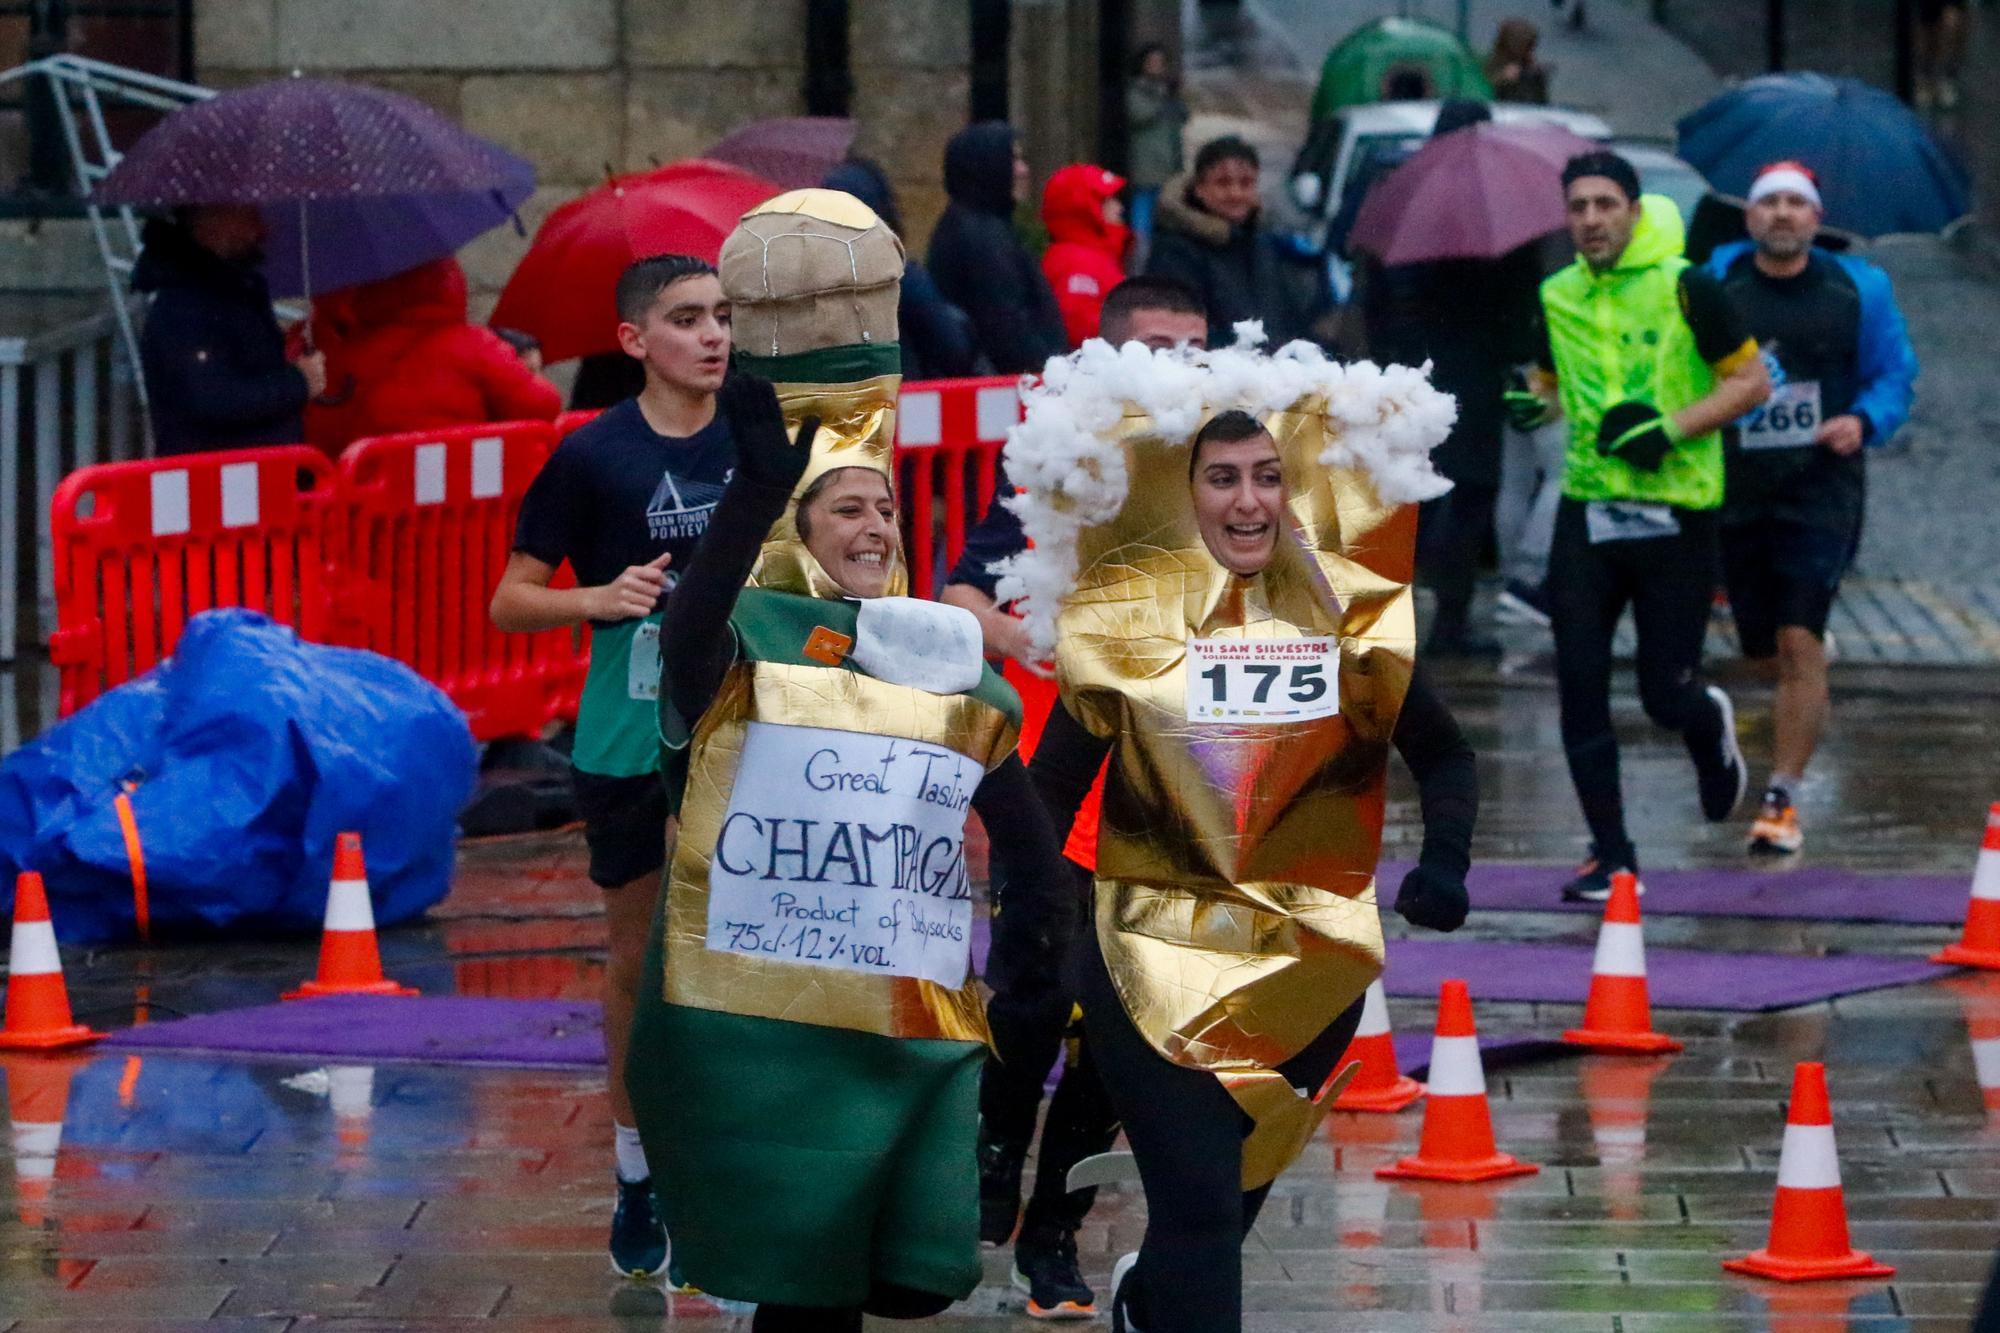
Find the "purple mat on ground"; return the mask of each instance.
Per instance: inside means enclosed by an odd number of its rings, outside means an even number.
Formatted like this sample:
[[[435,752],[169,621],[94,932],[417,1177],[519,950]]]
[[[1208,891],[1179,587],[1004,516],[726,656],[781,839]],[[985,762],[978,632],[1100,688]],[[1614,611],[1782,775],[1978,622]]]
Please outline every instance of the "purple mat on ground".
[[[1642,874],[1646,889],[1641,908],[1648,915],[1718,916],[1957,925],[1965,918],[1971,876],[1893,875],[1803,866],[1784,870],[1727,869],[1651,870]],[[1572,866],[1484,863],[1475,866],[1468,878],[1474,911],[1551,911],[1601,914],[1600,904],[1561,902],[1560,887],[1575,873]],[[1383,862],[1378,877],[1387,902],[1410,867],[1408,862]]]
[[[539,1068],[604,1068],[601,1008],[591,1002],[463,997],[350,997],[329,998],[220,1012],[116,1032],[108,1044],[115,1047],[194,1053],[283,1056],[335,1061],[472,1063]]]
[[[1755,953],[1722,953],[1661,948],[1647,950],[1649,994],[1653,1007],[1758,1012],[1814,1003],[1845,994],[1929,980],[1955,971],[1917,958],[1850,954],[1819,957]],[[1393,997],[1434,998],[1443,979],[1466,979],[1474,1001],[1515,1001],[1583,1004],[1587,996],[1594,950],[1590,946],[1466,940],[1407,938],[1390,942],[1384,988]]]

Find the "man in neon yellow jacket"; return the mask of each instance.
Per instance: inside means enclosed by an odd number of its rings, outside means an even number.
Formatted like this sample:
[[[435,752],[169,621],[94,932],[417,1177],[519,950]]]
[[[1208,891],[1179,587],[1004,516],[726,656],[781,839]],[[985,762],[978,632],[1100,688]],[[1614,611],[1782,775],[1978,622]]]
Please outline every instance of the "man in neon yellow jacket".
[[[1625,824],[1618,753],[1609,707],[1612,639],[1628,604],[1638,632],[1637,672],[1641,699],[1649,718],[1682,736],[1697,771],[1702,812],[1710,821],[1726,820],[1742,798],[1747,772],[1735,740],[1733,711],[1726,694],[1698,677],[1708,609],[1718,576],[1718,516],[1725,484],[1721,427],[1755,407],[1771,393],[1767,368],[1718,282],[1683,259],[1681,220],[1669,200],[1640,194],[1636,171],[1617,154],[1600,150],[1574,158],[1563,172],[1569,227],[1579,258],[1544,282],[1540,293],[1548,338],[1534,392],[1516,403],[1523,425],[1553,410],[1567,418],[1569,439],[1549,574],[1563,741],[1592,843],[1591,855],[1563,891],[1569,901],[1608,898],[1611,874],[1639,868]]]

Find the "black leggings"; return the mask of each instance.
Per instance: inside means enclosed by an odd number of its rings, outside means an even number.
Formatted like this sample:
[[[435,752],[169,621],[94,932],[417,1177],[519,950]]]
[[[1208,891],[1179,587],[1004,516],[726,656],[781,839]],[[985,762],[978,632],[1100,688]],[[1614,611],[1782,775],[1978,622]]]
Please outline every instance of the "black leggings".
[[[1681,529],[1677,535],[1590,543],[1585,504],[1565,496],[1559,508],[1549,568],[1562,738],[1583,813],[1600,854],[1615,858],[1632,854],[1624,821],[1618,752],[1610,709],[1613,637],[1625,607],[1631,605],[1637,634],[1636,670],[1641,704],[1654,723],[1681,734],[1693,754],[1713,746],[1720,733],[1721,713],[1705,693],[1699,670],[1718,571],[1718,524],[1714,511],[1673,510]]]
[[[1240,1328],[1242,1312],[1241,1247],[1268,1194],[1268,1186],[1246,1193],[1241,1186],[1241,1143],[1251,1124],[1214,1075],[1176,1065],[1159,1054],[1133,1026],[1111,983],[1094,931],[1086,930],[1078,977],[1088,1037],[1100,1073],[1118,1111],[1143,1179],[1148,1222],[1136,1269],[1126,1283],[1128,1317],[1145,1333],[1223,1333]],[[1359,998],[1302,1051],[1278,1067],[1293,1085],[1319,1089],[1347,1048],[1360,1020]]]
[[[1437,597],[1433,633],[1448,639],[1465,633],[1475,593],[1479,564],[1492,531],[1498,488],[1458,481],[1447,495],[1424,503],[1420,515],[1419,551],[1425,574]]]
[[[864,1313],[895,1320],[927,1319],[943,1311],[952,1303],[949,1297],[889,1283],[877,1283],[863,1306],[839,1308],[759,1304],[752,1321],[752,1333],[862,1333]]]

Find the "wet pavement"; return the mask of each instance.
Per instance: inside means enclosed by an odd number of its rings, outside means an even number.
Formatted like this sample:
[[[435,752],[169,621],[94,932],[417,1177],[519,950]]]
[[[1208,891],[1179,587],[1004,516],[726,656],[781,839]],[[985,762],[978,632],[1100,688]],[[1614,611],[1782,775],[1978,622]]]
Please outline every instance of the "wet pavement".
[[[2000,1034],[2000,977],[1964,976],[1760,1016],[1660,1010],[1657,1024],[1688,1043],[1684,1054],[1646,1059],[1561,1056],[1490,1072],[1499,1145],[1544,1167],[1540,1176],[1491,1186],[1414,1186],[1376,1181],[1373,1168],[1415,1148],[1421,1109],[1390,1117],[1337,1116],[1280,1185],[1244,1255],[1251,1330],[1743,1330],[1964,1329],[2000,1232],[2000,1088],[1989,1112],[1976,1077],[1970,1033]],[[0,1329],[569,1329],[748,1326],[714,1302],[612,1280],[601,1249],[610,1218],[608,1123],[602,1074],[101,1053],[60,1059],[1,1057],[13,1125],[0,1175]],[[1995,779],[1990,738],[2000,723],[1991,674],[1848,669],[1823,771],[1804,801],[1810,838],[1800,883],[1820,865],[1966,874]],[[424,923],[385,933],[389,973],[432,994],[590,998],[601,980],[603,922],[574,831],[465,845],[454,895]],[[1764,1239],[1793,1061],[1826,1060],[1856,1244],[1899,1267],[1894,1280],[1790,1289],[1723,1274],[1718,1261]],[[1530,653],[1502,684],[1488,672],[1447,672],[1444,685],[1482,754],[1481,858],[1549,863],[1551,895],[1582,839],[1556,746],[1553,696]],[[66,959],[75,1007],[99,1027],[266,1003],[312,968],[313,942],[74,952]],[[1695,825],[1693,786],[1677,742],[1652,734],[1629,702],[1620,709],[1635,830],[1649,867],[1738,863],[1741,827]],[[1946,927],[1655,917],[1652,943],[1727,951],[1928,953],[1955,933]],[[1081,1237],[1086,1273],[1099,1283],[1144,1229],[1141,1197],[1107,1190]],[[971,1330],[1028,1327],[997,1251],[974,1298],[924,1327]],[[1477,912],[1467,929],[1483,937],[1590,942],[1591,917]],[[1554,1034],[1578,1020],[1573,1005],[1481,1004],[1484,1032]],[[1400,771],[1392,784],[1388,856],[1415,846],[1415,797]],[[1753,765],[1767,747],[1767,704],[1743,688],[1739,708]],[[1418,1032],[1430,1021],[1426,1002],[1391,1001],[1396,1027]]]

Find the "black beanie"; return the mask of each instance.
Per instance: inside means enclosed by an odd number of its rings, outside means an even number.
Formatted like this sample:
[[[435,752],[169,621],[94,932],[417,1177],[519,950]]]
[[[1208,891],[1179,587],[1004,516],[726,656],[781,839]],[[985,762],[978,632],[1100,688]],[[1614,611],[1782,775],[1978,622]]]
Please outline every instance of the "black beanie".
[[[1616,183],[1630,200],[1637,201],[1642,190],[1637,172],[1627,159],[1607,148],[1580,154],[1570,159],[1563,170],[1561,179],[1565,192],[1576,180],[1586,177],[1604,177]]]

